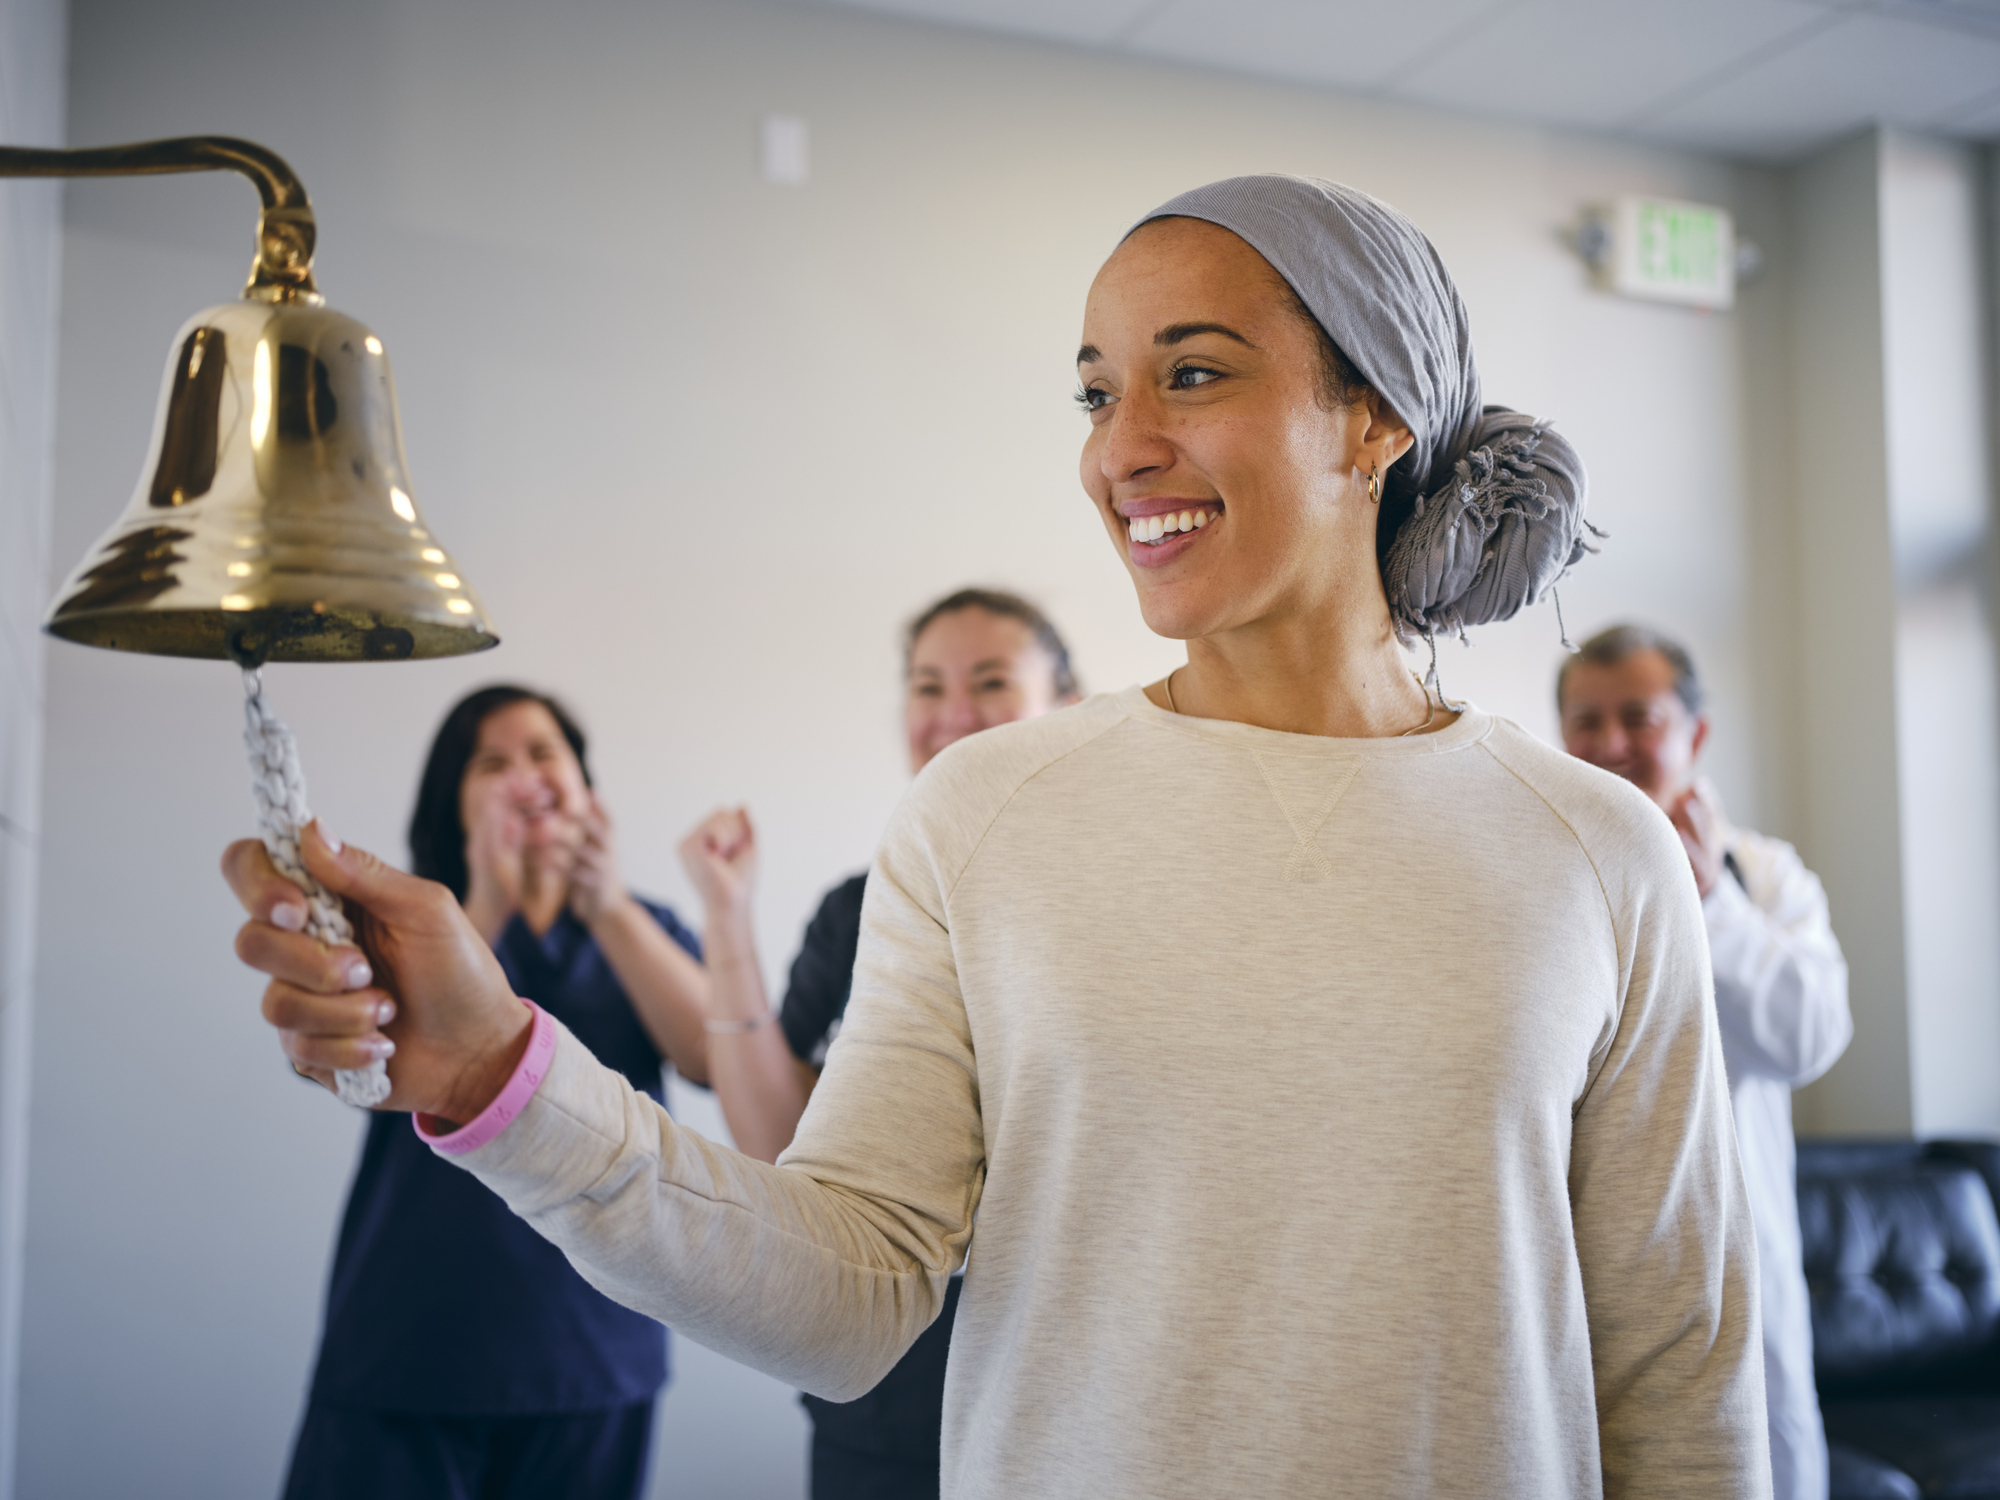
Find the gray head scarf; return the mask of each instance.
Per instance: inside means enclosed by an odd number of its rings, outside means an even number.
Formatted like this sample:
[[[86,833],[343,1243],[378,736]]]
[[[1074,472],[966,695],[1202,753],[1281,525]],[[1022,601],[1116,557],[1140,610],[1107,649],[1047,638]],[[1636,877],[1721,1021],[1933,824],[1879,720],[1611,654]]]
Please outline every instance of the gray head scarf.
[[[1265,173],[1219,181],[1178,196],[1138,221],[1189,216],[1232,230],[1267,259],[1355,367],[1414,433],[1414,445],[1386,476],[1391,513],[1409,512],[1388,543],[1382,570],[1392,618],[1405,641],[1509,618],[1544,595],[1590,548],[1584,516],[1586,478],[1579,456],[1548,424],[1499,406],[1483,406],[1467,311],[1434,246],[1408,219],[1366,194],[1328,180]]]

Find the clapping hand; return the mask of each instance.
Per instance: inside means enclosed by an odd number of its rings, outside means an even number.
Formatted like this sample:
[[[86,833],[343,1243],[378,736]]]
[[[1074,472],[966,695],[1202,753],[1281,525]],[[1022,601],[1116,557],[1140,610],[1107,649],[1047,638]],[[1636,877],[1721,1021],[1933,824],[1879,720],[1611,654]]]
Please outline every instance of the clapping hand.
[[[587,926],[595,927],[601,920],[632,899],[620,873],[613,826],[602,803],[592,791],[588,805],[576,821],[578,835],[568,873],[568,900],[573,913]]]
[[[709,913],[711,925],[747,919],[754,892],[758,861],[757,839],[746,807],[716,810],[685,837],[679,850],[683,865]]]
[[[468,782],[464,810],[468,887],[464,905],[489,943],[495,942],[508,920],[518,912],[536,933],[545,932],[568,900],[574,871],[587,837],[583,809],[552,798],[546,786],[517,777],[490,777]]]
[[[1668,808],[1669,816],[1689,857],[1699,893],[1704,899],[1710,894],[1724,870],[1726,825],[1717,794],[1705,777],[1697,780],[1678,796]]]

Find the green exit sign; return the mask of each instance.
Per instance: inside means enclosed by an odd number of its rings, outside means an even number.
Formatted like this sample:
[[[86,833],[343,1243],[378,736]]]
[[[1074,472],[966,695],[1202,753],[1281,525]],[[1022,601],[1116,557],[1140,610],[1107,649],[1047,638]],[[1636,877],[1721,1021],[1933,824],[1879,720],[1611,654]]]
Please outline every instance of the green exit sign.
[[[1731,214],[1721,207],[1627,195],[1617,200],[1611,219],[1612,243],[1606,266],[1610,288],[1625,295],[1715,309],[1732,307],[1735,287],[1736,244]]]

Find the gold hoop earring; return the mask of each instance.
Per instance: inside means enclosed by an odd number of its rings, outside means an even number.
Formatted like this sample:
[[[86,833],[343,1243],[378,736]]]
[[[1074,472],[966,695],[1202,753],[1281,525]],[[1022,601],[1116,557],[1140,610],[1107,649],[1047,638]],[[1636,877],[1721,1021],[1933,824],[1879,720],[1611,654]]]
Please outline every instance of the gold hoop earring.
[[[1371,503],[1380,504],[1380,469],[1378,465],[1371,473],[1368,482],[1368,492]]]

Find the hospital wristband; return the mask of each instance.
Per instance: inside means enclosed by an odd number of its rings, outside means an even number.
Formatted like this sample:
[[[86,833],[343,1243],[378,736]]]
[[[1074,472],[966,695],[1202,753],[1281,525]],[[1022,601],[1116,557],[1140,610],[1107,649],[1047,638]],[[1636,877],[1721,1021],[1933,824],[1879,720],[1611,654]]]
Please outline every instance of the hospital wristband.
[[[452,1132],[439,1134],[426,1129],[421,1115],[413,1113],[411,1118],[414,1130],[423,1141],[441,1153],[453,1155],[467,1154],[494,1139],[523,1110],[546,1076],[554,1052],[556,1035],[554,1019],[542,1008],[524,999],[533,1017],[527,1050],[503,1089],[475,1119]]]

